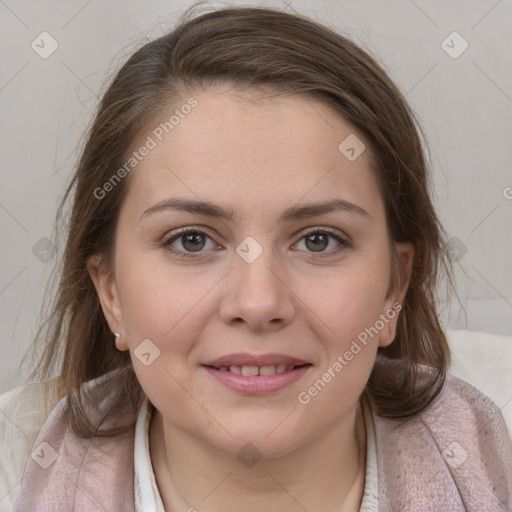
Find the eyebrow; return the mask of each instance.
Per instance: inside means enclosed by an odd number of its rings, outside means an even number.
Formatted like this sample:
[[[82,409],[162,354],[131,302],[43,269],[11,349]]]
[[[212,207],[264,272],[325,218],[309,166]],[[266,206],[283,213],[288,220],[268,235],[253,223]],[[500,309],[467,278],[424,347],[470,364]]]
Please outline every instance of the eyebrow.
[[[182,198],[170,198],[162,201],[152,206],[143,212],[141,219],[153,213],[167,210],[182,211],[204,215],[214,218],[224,219],[228,221],[232,221],[235,215],[233,209],[226,209],[209,201],[193,200]],[[369,218],[369,214],[362,208],[355,204],[339,198],[335,198],[325,202],[307,204],[300,206],[294,206],[287,209],[282,213],[278,222],[284,222],[317,216],[337,211],[341,211],[357,215],[357,216]]]

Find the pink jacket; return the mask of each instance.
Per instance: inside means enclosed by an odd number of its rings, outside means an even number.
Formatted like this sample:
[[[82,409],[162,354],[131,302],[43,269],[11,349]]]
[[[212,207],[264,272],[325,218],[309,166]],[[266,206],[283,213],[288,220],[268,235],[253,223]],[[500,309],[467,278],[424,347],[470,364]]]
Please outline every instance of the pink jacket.
[[[442,393],[432,405],[420,415],[406,421],[392,420],[373,415],[377,453],[379,500],[379,512],[453,512],[457,511],[492,512],[510,512],[512,508],[512,443],[500,410],[492,401],[471,385],[448,374]],[[134,510],[134,435],[137,412],[127,404],[121,404],[123,414],[105,418],[108,425],[122,417],[133,426],[126,435],[110,438],[79,439],[73,434],[68,424],[70,414],[64,397],[53,409],[40,430],[27,464],[14,512],[60,512],[81,511],[129,512]],[[99,417],[99,412],[91,410],[90,416],[95,422]]]

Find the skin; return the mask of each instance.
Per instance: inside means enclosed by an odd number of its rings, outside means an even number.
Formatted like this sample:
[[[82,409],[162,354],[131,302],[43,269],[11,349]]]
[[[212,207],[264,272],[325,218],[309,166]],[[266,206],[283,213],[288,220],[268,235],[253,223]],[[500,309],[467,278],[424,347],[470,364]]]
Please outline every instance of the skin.
[[[199,105],[143,159],[133,172],[117,225],[113,270],[98,257],[89,260],[89,270],[110,328],[122,335],[116,342],[118,350],[129,350],[140,385],[156,409],[150,425],[150,453],[160,493],[166,510],[226,511],[234,508],[245,511],[321,511],[358,510],[363,494],[366,436],[359,400],[373,366],[378,346],[384,347],[393,342],[398,314],[305,406],[296,399],[299,393],[307,390],[347,350],[358,335],[404,299],[409,279],[391,288],[391,257],[383,200],[374,177],[369,146],[355,161],[349,161],[337,147],[351,133],[364,142],[364,137],[333,110],[319,102],[295,96],[262,100],[218,88],[193,94]],[[272,394],[247,396],[226,388],[203,369],[200,365],[223,355],[243,351],[257,354],[275,352],[300,358],[313,364],[302,379]],[[196,213],[169,210],[143,215],[146,210],[160,201],[174,197],[207,200],[235,212],[231,222]],[[367,216],[341,211],[278,223],[278,218],[286,208],[340,197],[364,209]],[[171,243],[176,250],[193,255],[188,259],[170,253],[163,245],[178,228],[192,226],[207,234],[199,253],[180,236]],[[315,244],[307,244],[307,228],[330,228],[348,243],[342,244],[330,236],[315,253]],[[248,235],[254,238],[264,251],[253,263],[246,263],[235,250]],[[147,367],[133,353],[143,339],[151,339],[161,354]],[[250,441],[263,457],[250,468],[238,461],[237,452]],[[410,277],[414,253],[412,244],[402,243],[394,245],[405,272]],[[143,132],[133,146],[143,142],[150,132]]]

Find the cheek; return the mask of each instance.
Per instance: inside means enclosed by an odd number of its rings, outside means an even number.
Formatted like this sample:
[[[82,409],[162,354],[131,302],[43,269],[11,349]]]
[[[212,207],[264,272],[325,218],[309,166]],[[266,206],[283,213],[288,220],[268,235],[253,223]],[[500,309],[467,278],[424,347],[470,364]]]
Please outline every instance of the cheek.
[[[297,398],[300,407],[304,407],[304,421],[307,427],[314,429],[318,427],[316,418],[321,417],[328,423],[337,421],[342,413],[352,406],[364,390],[374,364],[378,345],[378,330],[374,328],[380,317],[387,288],[387,279],[379,272],[372,273],[368,268],[341,275],[330,281],[329,286],[321,294],[313,288],[305,302],[315,304],[315,312],[323,321],[317,322],[318,328],[315,336],[322,341],[324,356],[315,375],[309,382],[305,382]]]
[[[324,354],[318,371],[323,377],[310,395],[311,399],[318,390],[322,390],[323,397],[317,400],[317,406],[325,409],[324,413],[329,415],[329,401],[349,403],[355,400],[366,384],[375,360],[380,330],[382,327],[380,319],[388,286],[387,261],[350,267],[350,271],[342,270],[332,275],[330,279],[324,281],[323,286],[312,285],[300,287],[304,292],[304,303],[310,304],[315,317],[322,321],[311,321],[310,325],[316,325],[316,337],[322,341]]]
[[[193,329],[197,324],[186,320],[191,316],[200,315],[205,306],[203,300],[206,291],[214,286],[216,279],[209,273],[180,271],[165,262],[165,258],[157,254],[137,254],[134,250],[132,255],[121,258],[116,269],[116,274],[124,324],[129,333],[135,338],[150,337],[160,340],[166,337],[173,337],[173,332],[179,331],[184,336],[183,328]]]
[[[126,251],[125,256],[120,258],[116,266],[116,275],[127,344],[138,381],[146,394],[156,406],[165,409],[168,405],[168,399],[172,396],[172,402],[179,410],[186,405],[188,394],[184,393],[182,385],[186,385],[188,376],[187,356],[199,337],[204,326],[201,319],[207,316],[206,303],[200,300],[205,294],[205,284],[209,283],[209,278],[192,278],[171,268],[153,255]]]
[[[305,277],[298,287],[301,299],[320,320],[325,329],[323,337],[327,336],[333,345],[339,345],[358,335],[361,331],[375,323],[382,311],[387,291],[389,275],[386,271],[385,265],[378,265],[363,264],[347,266],[331,273],[327,278],[320,281]]]

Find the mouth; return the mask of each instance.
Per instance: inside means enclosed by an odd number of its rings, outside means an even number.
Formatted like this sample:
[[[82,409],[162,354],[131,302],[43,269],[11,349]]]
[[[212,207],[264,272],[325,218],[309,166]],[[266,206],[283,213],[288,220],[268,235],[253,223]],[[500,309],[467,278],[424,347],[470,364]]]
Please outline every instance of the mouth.
[[[263,366],[245,365],[216,366],[210,365],[202,365],[221,372],[227,372],[238,375],[247,376],[270,376],[292,371],[298,368],[301,368],[307,366],[312,366],[311,363],[306,363],[297,365],[291,364],[287,365],[285,364],[267,365]]]
[[[277,354],[269,354],[258,356],[253,356],[246,354],[232,354],[201,365],[215,380],[231,390],[244,395],[261,395],[276,392],[298,381],[313,368],[313,364],[295,358]]]

